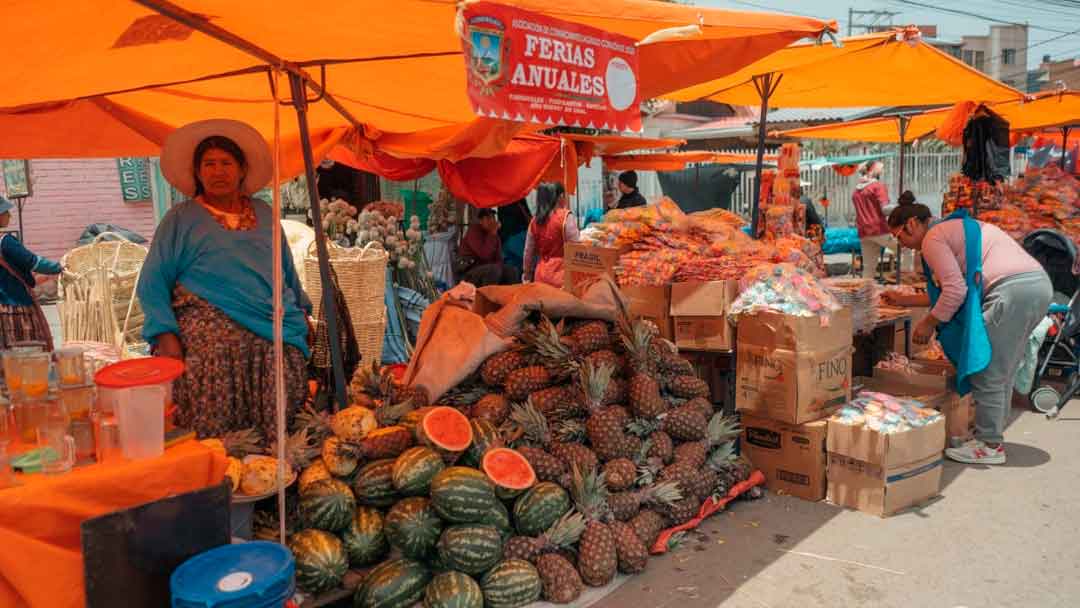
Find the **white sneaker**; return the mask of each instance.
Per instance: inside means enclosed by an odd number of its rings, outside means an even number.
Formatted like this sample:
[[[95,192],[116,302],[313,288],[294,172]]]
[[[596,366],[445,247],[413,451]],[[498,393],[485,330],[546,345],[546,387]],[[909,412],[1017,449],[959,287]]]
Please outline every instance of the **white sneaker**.
[[[945,455],[950,459],[961,463],[994,465],[1006,463],[1006,456],[1003,444],[999,444],[997,448],[991,448],[980,440],[972,439],[960,447],[945,449]]]

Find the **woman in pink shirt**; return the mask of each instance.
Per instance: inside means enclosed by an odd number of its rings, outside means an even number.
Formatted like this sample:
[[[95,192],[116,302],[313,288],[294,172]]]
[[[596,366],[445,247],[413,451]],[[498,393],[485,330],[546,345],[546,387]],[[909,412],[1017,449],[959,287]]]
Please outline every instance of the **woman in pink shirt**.
[[[925,345],[937,330],[944,350],[958,370],[957,385],[962,395],[970,385],[976,405],[976,438],[961,447],[946,449],[946,455],[956,461],[975,464],[1004,464],[1003,434],[1011,406],[1014,378],[1029,336],[1046,313],[1052,294],[1052,286],[1044,269],[1015,241],[996,226],[976,221],[961,211],[941,221],[932,221],[930,211],[924,204],[902,204],[887,218],[890,230],[903,246],[922,252],[932,308],[914,329],[913,341]]]
[[[891,238],[885,215],[885,208],[890,203],[886,187],[880,180],[885,166],[880,162],[874,161],[864,168],[863,176],[852,195],[852,201],[856,216],[856,223],[860,240],[862,257],[862,276],[866,279],[873,279],[876,274],[882,251],[896,248],[895,241]]]

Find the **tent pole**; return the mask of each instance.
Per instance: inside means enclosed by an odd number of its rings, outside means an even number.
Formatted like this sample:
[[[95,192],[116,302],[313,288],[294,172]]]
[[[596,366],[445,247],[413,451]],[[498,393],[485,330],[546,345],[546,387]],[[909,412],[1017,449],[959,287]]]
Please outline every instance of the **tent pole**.
[[[1065,171],[1065,159],[1068,155],[1069,147],[1069,131],[1072,131],[1072,127],[1068,126],[1062,126],[1062,171]],[[18,209],[19,230],[23,230],[23,208],[21,204]]]
[[[325,319],[335,386],[336,403],[343,409],[348,406],[341,348],[338,340],[336,303],[333,295],[326,237],[322,224],[321,211],[317,192],[313,186],[316,182],[316,177],[307,118],[307,103],[305,82],[300,75],[289,72],[289,79],[291,88],[292,104],[296,111],[307,180],[310,204],[312,212],[320,277],[322,288],[322,311]]]
[[[759,94],[761,101],[759,116],[758,138],[756,154],[754,189],[752,199],[751,222],[751,234],[754,239],[758,238],[760,219],[761,187],[766,137],[768,109],[769,99],[779,83],[781,76],[774,79],[774,73],[768,73],[761,76],[753,76],[753,83]]]
[[[900,115],[898,118],[899,140],[899,188],[897,194],[897,198],[904,192],[905,182],[906,150],[906,136],[910,120],[908,116]],[[903,258],[903,246],[897,240],[897,276],[896,282],[899,286],[902,282]]]

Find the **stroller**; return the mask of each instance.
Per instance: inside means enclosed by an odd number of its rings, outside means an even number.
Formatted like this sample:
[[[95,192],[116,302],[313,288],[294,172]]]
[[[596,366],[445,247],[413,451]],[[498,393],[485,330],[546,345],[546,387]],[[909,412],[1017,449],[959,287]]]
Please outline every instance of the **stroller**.
[[[1054,420],[1065,405],[1080,389],[1080,349],[1080,299],[1077,288],[1080,281],[1077,277],[1080,263],[1075,244],[1068,238],[1055,230],[1035,230],[1024,238],[1023,248],[1041,264],[1051,279],[1056,299],[1068,298],[1068,304],[1051,303],[1048,312],[1052,324],[1040,352],[1032,390],[1029,394],[1029,401],[1034,409]],[[1044,384],[1042,380],[1050,378],[1067,381],[1067,389],[1061,394],[1054,387]]]

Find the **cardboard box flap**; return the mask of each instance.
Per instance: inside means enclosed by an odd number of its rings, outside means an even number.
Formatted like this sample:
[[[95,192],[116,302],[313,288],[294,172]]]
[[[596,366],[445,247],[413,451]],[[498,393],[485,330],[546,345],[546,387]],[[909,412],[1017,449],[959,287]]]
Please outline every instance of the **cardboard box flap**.
[[[671,286],[671,301],[670,312],[671,316],[684,317],[711,316],[722,317],[726,315],[730,305],[738,296],[738,281],[734,280],[721,281],[676,283]]]
[[[670,317],[671,286],[665,285],[663,286],[630,286],[620,288],[620,292],[625,298],[628,308],[632,315],[654,319]]]
[[[863,426],[852,426],[835,423],[830,424],[827,442],[828,451],[860,461],[885,468],[901,466],[927,459],[931,456],[940,454],[945,447],[945,420],[942,418],[926,426],[895,434],[883,434]]]
[[[801,351],[811,350],[816,351],[834,350],[845,345],[851,346],[853,339],[853,323],[850,309],[841,309],[827,318],[817,316],[805,317],[766,312],[739,316],[737,324],[740,343],[790,350]]]
[[[955,390],[956,382],[955,370],[926,366],[914,361],[911,366],[914,373],[907,373],[903,371],[886,369],[874,369],[873,378],[908,387],[915,392],[903,393],[907,395],[916,395],[941,392],[949,390]]]

